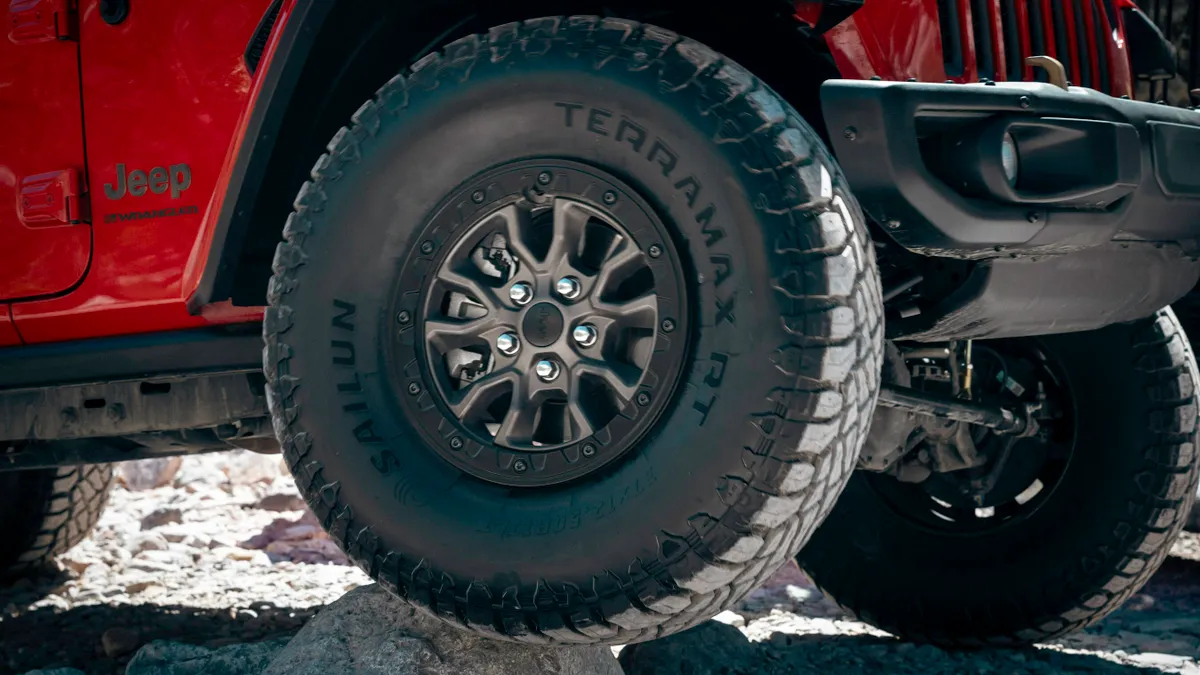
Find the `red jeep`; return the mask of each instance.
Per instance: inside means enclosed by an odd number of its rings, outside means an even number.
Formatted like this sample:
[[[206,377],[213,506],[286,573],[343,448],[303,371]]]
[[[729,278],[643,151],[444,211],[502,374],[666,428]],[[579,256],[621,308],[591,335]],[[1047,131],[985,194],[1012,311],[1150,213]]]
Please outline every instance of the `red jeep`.
[[[842,603],[892,633],[946,645],[1010,644],[1045,639],[1096,621],[1134,592],[1160,564],[1191,503],[1197,478],[1196,361],[1170,309],[1200,276],[1200,114],[1132,100],[1136,76],[1174,71],[1170,46],[1127,0],[748,0],[739,3],[252,0],[11,0],[0,50],[0,250],[1,562],[7,573],[26,571],[80,540],[96,520],[112,475],[108,462],[235,447],[282,452],[313,511],[351,557],[388,589],[454,624],[495,637],[540,643],[630,643],[685,629],[737,601],[801,548],[800,563]]]

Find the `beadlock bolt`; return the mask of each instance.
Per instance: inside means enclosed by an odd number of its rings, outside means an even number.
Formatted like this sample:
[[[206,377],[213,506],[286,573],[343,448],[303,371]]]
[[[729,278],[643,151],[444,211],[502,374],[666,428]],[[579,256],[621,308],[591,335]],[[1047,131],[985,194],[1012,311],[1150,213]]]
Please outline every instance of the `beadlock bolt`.
[[[668,333],[673,332],[676,326],[672,319],[664,319],[661,323],[661,328],[664,333]]]
[[[539,184],[546,185],[550,183],[552,177],[549,172],[543,171],[537,176],[537,180]]]
[[[617,195],[612,191],[608,191],[603,194],[602,201],[607,205],[612,205],[616,203],[617,199]]]
[[[523,460],[517,459],[513,464],[513,468],[517,473],[521,473],[525,472],[528,468],[527,463]]]
[[[660,257],[662,253],[662,249],[657,245],[651,245],[648,250],[648,253],[651,258],[656,259]]]
[[[418,383],[414,382],[408,385],[408,392],[412,395],[416,395],[420,394],[422,390],[421,386]]]
[[[404,325],[408,324],[411,320],[411,314],[406,310],[402,310],[398,312],[396,319],[398,323]]]
[[[457,450],[463,448],[463,442],[460,437],[455,436],[450,439],[449,443],[451,448]]]
[[[591,457],[595,455],[596,450],[593,444],[588,443],[583,446],[582,450],[582,454],[586,457]]]
[[[431,254],[434,250],[434,244],[430,241],[427,240],[421,243],[420,248],[421,252],[426,255]]]

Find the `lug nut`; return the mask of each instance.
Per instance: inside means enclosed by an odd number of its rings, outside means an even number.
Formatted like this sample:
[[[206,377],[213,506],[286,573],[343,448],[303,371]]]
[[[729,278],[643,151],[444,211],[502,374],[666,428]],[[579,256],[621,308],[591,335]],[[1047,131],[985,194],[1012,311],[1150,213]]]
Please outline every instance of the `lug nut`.
[[[579,281],[573,277],[565,277],[556,282],[556,290],[558,294],[567,299],[573,299],[578,297],[581,292],[581,287]]]
[[[517,353],[520,348],[520,343],[518,337],[511,333],[504,333],[497,338],[496,345],[498,351],[507,356],[511,356]]]
[[[522,306],[528,304],[533,298],[533,288],[528,284],[523,282],[519,282],[512,285],[509,290],[509,296],[513,301]]]
[[[595,344],[598,338],[598,333],[595,327],[589,324],[583,324],[576,327],[573,331],[572,335],[575,342],[582,347],[590,347]]]
[[[556,379],[560,373],[560,367],[556,362],[546,359],[544,359],[537,362],[535,366],[535,372],[540,379],[545,382],[550,382]]]

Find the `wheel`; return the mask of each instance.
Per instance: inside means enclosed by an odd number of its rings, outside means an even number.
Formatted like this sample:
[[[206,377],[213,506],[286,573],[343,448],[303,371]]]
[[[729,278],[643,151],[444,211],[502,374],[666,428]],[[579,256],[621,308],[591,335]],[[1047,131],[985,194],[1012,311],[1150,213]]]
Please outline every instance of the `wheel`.
[[[977,428],[970,431],[972,452],[943,453],[928,444],[936,437],[943,443],[955,434],[928,430],[924,447],[891,474],[857,471],[835,508],[797,559],[818,585],[866,621],[904,638],[952,647],[1022,644],[1049,639],[1097,622],[1138,590],[1161,564],[1187,516],[1196,492],[1197,374],[1194,356],[1170,309],[1152,318],[1088,333],[974,343],[974,391],[984,399],[1009,403],[1040,401],[1037,435],[1026,438],[1000,437]]]
[[[53,557],[69,550],[85,538],[98,521],[106,503],[113,474],[111,464],[97,464],[47,469],[0,472],[0,578],[9,579],[37,571],[47,566]]]
[[[1194,290],[1171,307],[1176,314],[1183,329],[1188,335],[1190,340],[1192,336],[1200,336],[1200,291]],[[1196,503],[1192,507],[1190,515],[1184,527],[1188,531],[1200,533],[1200,491],[1198,491]],[[1191,343],[1195,352],[1195,344]]]
[[[490,636],[543,643],[628,643],[680,630],[717,613],[763,580],[805,541],[842,489],[859,448],[877,391],[881,338],[879,283],[860,212],[818,136],[778,97],[733,62],[670,32],[621,20],[571,16],[514,23],[456,41],[385,85],[332,140],[301,191],[275,258],[264,327],[270,408],[286,459],[314,511],[350,556],[387,588],[449,621]]]

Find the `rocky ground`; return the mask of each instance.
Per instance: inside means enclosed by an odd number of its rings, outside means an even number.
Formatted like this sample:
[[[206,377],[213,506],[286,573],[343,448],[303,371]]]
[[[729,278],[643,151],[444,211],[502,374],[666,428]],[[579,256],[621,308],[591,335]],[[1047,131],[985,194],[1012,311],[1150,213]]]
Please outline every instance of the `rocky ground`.
[[[306,513],[277,457],[238,452],[186,459],[172,477],[172,465],[129,472],[125,483],[114,491],[106,513],[93,536],[61,559],[59,573],[0,591],[0,674],[70,666],[96,675],[122,673],[137,650],[155,640],[172,640],[212,648],[251,642],[255,658],[265,663],[322,607],[370,580],[350,565]],[[796,568],[787,568],[738,607],[697,630],[650,644],[624,648],[620,658],[627,675],[833,673],[1200,673],[1200,536],[1188,535],[1148,587],[1110,618],[1090,630],[1032,650],[999,650],[959,654],[899,642],[851,618],[820,594]],[[162,650],[156,646],[138,658],[145,662]]]

